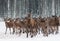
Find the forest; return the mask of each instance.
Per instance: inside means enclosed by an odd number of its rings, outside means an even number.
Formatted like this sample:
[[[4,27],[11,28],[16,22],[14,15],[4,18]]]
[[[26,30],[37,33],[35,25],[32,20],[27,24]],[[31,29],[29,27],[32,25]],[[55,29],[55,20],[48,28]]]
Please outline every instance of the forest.
[[[31,13],[33,17],[39,17],[37,16],[46,17],[51,17],[53,15],[60,16],[60,0],[0,0],[0,18],[8,17],[9,18],[16,18],[17,17],[22,18],[23,16],[23,18],[27,15],[25,14]]]

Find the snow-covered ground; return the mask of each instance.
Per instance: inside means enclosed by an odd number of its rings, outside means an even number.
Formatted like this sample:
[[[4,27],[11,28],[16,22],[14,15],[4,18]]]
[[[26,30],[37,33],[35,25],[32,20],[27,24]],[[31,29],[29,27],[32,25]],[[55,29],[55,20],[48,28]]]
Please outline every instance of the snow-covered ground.
[[[15,34],[13,35],[14,34],[9,34],[9,30],[8,29],[6,36],[5,33],[5,23],[4,22],[0,22],[0,41],[9,41],[7,40],[12,41],[60,41],[60,27],[59,29],[59,33],[55,35],[50,34],[48,37],[44,37],[42,34],[38,34],[36,37],[30,38],[31,37],[27,38],[26,39],[26,34],[21,34],[21,36]]]

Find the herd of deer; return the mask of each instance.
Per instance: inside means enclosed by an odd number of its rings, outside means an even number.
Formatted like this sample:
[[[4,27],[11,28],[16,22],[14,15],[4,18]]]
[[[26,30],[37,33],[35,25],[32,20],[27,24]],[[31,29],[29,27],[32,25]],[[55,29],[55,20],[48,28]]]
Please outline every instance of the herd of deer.
[[[5,23],[6,27],[5,35],[7,32],[8,27],[10,31],[10,35],[11,33],[11,27],[13,30],[13,34],[17,33],[16,34],[26,33],[27,37],[30,35],[31,37],[32,39],[32,37],[37,35],[39,33],[40,35],[40,32],[43,33],[43,36],[48,36],[50,34],[57,34],[59,29],[59,27],[58,27],[60,24],[60,17],[55,16],[44,18],[39,17],[37,18],[31,18],[31,14],[27,14],[29,15],[22,20],[19,18],[11,19],[13,18],[4,18]]]

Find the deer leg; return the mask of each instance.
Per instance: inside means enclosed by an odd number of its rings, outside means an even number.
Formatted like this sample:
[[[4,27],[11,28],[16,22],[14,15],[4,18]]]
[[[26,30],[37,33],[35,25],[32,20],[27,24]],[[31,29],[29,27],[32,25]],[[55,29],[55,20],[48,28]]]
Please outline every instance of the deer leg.
[[[46,29],[46,35],[48,38],[48,29]]]
[[[46,36],[48,37],[48,32],[46,32],[45,35]]]
[[[46,36],[45,31],[45,29],[43,29],[43,36]]]
[[[28,37],[28,31],[27,33],[27,39]]]
[[[54,34],[58,34],[58,25],[56,28],[56,33]]]
[[[23,29],[23,33],[25,33],[24,27]]]
[[[18,32],[17,31],[18,29],[16,27],[16,35]]]
[[[39,35],[40,33],[40,27],[39,29]]]
[[[10,32],[11,35],[11,28],[9,28]]]
[[[27,37],[28,39],[28,29],[26,29]]]
[[[49,35],[50,34],[51,34],[52,31],[50,27],[48,30]]]
[[[51,27],[52,32],[50,33],[54,34],[54,27]]]
[[[26,32],[27,34],[27,39],[28,37],[28,31]]]
[[[31,35],[31,39],[33,36],[34,35]]]
[[[50,26],[49,28],[49,34],[53,33],[52,32],[52,30]]]
[[[6,35],[7,32],[7,27],[5,33]]]
[[[19,33],[19,37],[21,34],[22,30],[20,28]]]
[[[15,32],[15,28],[13,28],[13,35]]]
[[[33,29],[35,28],[31,26],[31,30],[30,28],[31,32],[30,34],[32,39],[33,36],[33,32],[34,34]]]
[[[48,33],[46,32],[45,31],[43,36],[47,36],[48,38]]]
[[[31,39],[33,36],[33,32],[31,32]]]
[[[19,33],[21,34],[22,31],[21,28]]]
[[[37,34],[37,31],[34,31],[34,36],[38,35]]]

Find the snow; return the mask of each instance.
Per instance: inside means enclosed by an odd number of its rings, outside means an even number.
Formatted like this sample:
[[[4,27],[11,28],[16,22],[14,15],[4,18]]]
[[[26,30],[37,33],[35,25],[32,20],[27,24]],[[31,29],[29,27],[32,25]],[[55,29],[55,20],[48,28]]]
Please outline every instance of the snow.
[[[9,29],[8,29],[7,34],[5,34],[5,29],[6,27],[5,27],[5,23],[4,22],[0,22],[0,41],[60,41],[60,30],[59,30],[59,33],[57,34],[56,35],[54,34],[53,36],[51,33],[48,37],[45,37],[42,34],[39,34],[36,37],[30,38],[30,35],[29,38],[26,37],[26,34],[22,34],[20,36],[18,34],[16,35],[16,34],[13,35],[13,34],[9,34]],[[60,28],[59,28],[60,29]]]

